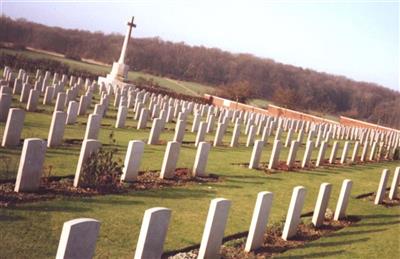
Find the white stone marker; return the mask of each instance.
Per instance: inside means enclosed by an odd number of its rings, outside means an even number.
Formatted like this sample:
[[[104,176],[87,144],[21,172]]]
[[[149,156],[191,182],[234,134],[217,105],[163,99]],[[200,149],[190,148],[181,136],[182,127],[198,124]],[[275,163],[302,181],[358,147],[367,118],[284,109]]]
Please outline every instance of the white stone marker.
[[[306,192],[306,188],[302,186],[296,186],[293,190],[293,191],[285,223],[284,228],[282,234],[282,239],[287,240],[296,234],[298,225],[300,220],[301,212],[305,200]]]
[[[221,246],[229,210],[232,201],[222,198],[217,198],[212,200],[210,206],[203,234],[198,256],[198,259],[219,258],[220,248]]]
[[[327,146],[327,142],[326,141],[322,141],[320,147],[319,153],[318,154],[316,163],[316,167],[318,167],[324,164],[326,150]]]
[[[389,171],[388,169],[384,169],[382,172],[378,188],[374,202],[375,205],[381,204],[384,198],[386,190],[386,187],[388,179]]]
[[[62,144],[63,136],[64,136],[65,124],[67,116],[66,112],[60,111],[55,111],[53,114],[48,137],[47,147],[53,147],[58,146]]]
[[[178,120],[178,121],[175,127],[175,134],[173,140],[174,141],[181,143],[183,143],[182,142],[184,138],[186,125],[186,121],[182,120]]]
[[[260,140],[257,140],[254,145],[250,161],[249,165],[249,169],[256,169],[259,167],[260,157],[261,159],[262,150],[264,145],[264,141]]]
[[[311,162],[310,163],[312,152],[314,145],[313,141],[309,140],[308,139],[306,146],[306,150],[305,150],[302,162],[301,167],[304,168],[308,166],[310,166]]]
[[[389,194],[389,199],[392,200],[396,198],[397,198],[397,191],[400,179],[400,167],[396,167],[392,182]]]
[[[100,227],[100,222],[94,219],[86,218],[80,218],[78,219],[71,220],[64,223],[59,243],[57,252],[56,259],[89,259],[93,258],[94,250],[95,252],[96,242]]]
[[[55,107],[55,111],[64,111],[65,100],[66,98],[66,94],[65,92],[61,92],[57,94],[57,97]]]
[[[149,115],[149,110],[145,108],[144,108],[142,109],[141,110],[139,120],[137,125],[137,129],[146,129]]]
[[[249,147],[254,144],[254,142],[256,131],[256,127],[255,125],[251,125],[249,128],[248,135],[246,143],[246,147]]]
[[[367,158],[368,151],[369,145],[368,141],[367,140],[364,144],[362,151],[361,157],[360,160],[361,162],[365,162]]]
[[[339,220],[345,217],[346,217],[346,211],[348,204],[348,203],[350,196],[352,185],[352,181],[348,179],[345,179],[343,182],[339,196],[334,216],[334,220]]]
[[[287,161],[287,163],[286,163],[290,171],[292,169],[295,161],[299,145],[300,145],[300,142],[297,140],[293,140],[291,144],[291,145],[288,156]]]
[[[10,107],[12,102],[12,98],[11,94],[6,94],[4,93],[0,95],[0,122],[5,122],[7,119]]]
[[[313,225],[317,228],[320,227],[323,223],[325,216],[325,214],[328,204],[332,188],[332,184],[328,183],[322,183],[320,186],[319,192],[313,214],[312,221]]]
[[[262,192],[258,193],[256,202],[249,231],[246,242],[245,249],[246,252],[249,252],[261,247],[263,243],[264,235],[268,219],[272,204],[273,196],[273,192]]]
[[[134,257],[136,259],[160,259],[163,253],[163,248],[171,216],[171,210],[167,208],[159,207],[155,207],[145,211],[138,240]]]
[[[45,95],[43,100],[43,104],[46,105],[47,105],[51,104],[52,100],[53,92],[54,92],[54,88],[50,86],[47,86],[46,88]]]
[[[23,84],[22,90],[20,98],[20,102],[27,102],[29,97],[30,90],[32,89],[31,85],[27,84]]]
[[[230,147],[234,147],[238,145],[239,143],[240,129],[241,126],[240,123],[236,123],[234,127],[233,133],[230,145]]]
[[[377,145],[378,144],[375,140],[372,144],[371,150],[370,152],[370,156],[369,160],[373,161],[374,160],[376,155]]]
[[[125,126],[125,122],[127,117],[128,109],[126,106],[119,106],[118,111],[117,118],[115,126],[115,128],[124,128]]]
[[[279,161],[279,157],[282,146],[282,144],[280,140],[278,139],[274,141],[273,148],[271,154],[270,160],[268,165],[268,169],[275,169]]]
[[[174,175],[176,167],[177,162],[179,157],[180,147],[180,143],[175,141],[169,141],[167,145],[164,157],[160,174],[160,178],[172,178]]]
[[[27,105],[26,107],[27,111],[33,112],[36,111],[39,100],[39,91],[37,90],[31,89],[29,93],[29,95]]]
[[[331,152],[329,162],[331,164],[335,164],[336,159],[337,155],[338,145],[338,141],[334,141]]]
[[[153,122],[152,127],[149,135],[148,144],[153,145],[154,145],[158,144],[160,135],[161,134],[163,122],[162,119],[158,118],[157,118],[153,120]]]
[[[195,114],[193,120],[191,132],[196,132],[198,129],[200,122],[201,118],[200,114]]]
[[[85,160],[89,157],[91,153],[96,152],[101,146],[101,142],[95,139],[84,139],[82,143],[82,145],[78,162],[74,180],[74,187],[78,187],[79,185],[80,179],[80,175],[82,171]]]
[[[204,141],[207,127],[207,122],[203,122],[205,121],[201,122],[200,123],[198,127],[198,131],[196,136],[195,145],[197,147],[199,143]]]
[[[3,135],[2,144],[0,144],[4,147],[13,147],[17,146],[20,142],[21,133],[23,128],[25,116],[25,111],[21,109],[15,108],[11,108],[9,111],[8,116]]]
[[[223,136],[224,138],[225,125],[222,123],[218,123],[217,129],[214,140],[213,146],[218,146],[222,144]]]
[[[67,114],[66,124],[71,125],[69,124],[74,124],[76,122],[78,114],[78,110],[79,104],[75,101],[70,101],[68,105]]]
[[[125,158],[123,173],[121,177],[121,181],[131,182],[136,180],[138,175],[138,172],[141,160],[144,150],[145,143],[143,141],[137,140],[131,140],[133,141],[129,141],[127,152]]]
[[[46,149],[46,142],[41,139],[35,138],[29,138],[24,140],[22,151],[20,158],[19,166],[14,191],[17,192],[34,191],[38,189],[42,172]]]
[[[287,134],[287,137],[285,143],[285,147],[289,147],[289,146],[291,143],[292,136],[293,134],[293,130],[291,129],[290,128]]]
[[[350,142],[348,141],[346,141],[343,148],[342,153],[341,159],[340,162],[342,164],[346,163],[347,159],[348,149],[349,151]]]
[[[98,139],[98,135],[101,123],[101,116],[96,114],[90,114],[88,117],[87,125],[85,134],[84,139]]]
[[[192,174],[193,172],[193,176],[207,176],[206,170],[206,167],[208,159],[208,155],[211,148],[211,144],[207,142],[200,142],[198,146],[193,169]]]
[[[360,142],[358,141],[356,141],[354,146],[352,155],[351,160],[351,162],[354,162],[352,163],[356,162],[359,150],[360,144]]]

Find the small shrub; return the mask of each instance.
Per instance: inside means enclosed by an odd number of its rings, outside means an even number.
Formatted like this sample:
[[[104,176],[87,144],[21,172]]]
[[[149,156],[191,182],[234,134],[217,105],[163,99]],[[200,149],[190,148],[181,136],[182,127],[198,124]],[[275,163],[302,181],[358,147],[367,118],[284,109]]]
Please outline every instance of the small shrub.
[[[107,151],[101,148],[96,152],[92,153],[84,162],[81,176],[81,183],[82,187],[91,188],[101,191],[108,191],[117,189],[120,185],[120,177],[122,173],[122,166],[117,162],[122,162],[119,160],[115,162],[114,155],[117,151],[117,149],[109,150]]]

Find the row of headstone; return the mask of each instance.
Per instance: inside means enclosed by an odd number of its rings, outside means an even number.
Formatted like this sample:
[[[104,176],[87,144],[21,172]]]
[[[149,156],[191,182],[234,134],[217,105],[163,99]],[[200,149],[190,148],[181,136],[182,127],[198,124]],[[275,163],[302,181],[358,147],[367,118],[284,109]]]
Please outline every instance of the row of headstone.
[[[92,258],[94,254],[96,243],[100,228],[100,222],[94,219],[81,218],[65,222],[62,231],[57,252],[56,258]],[[164,244],[166,237],[172,212],[169,208],[156,207],[145,211],[136,247],[134,258],[139,259],[158,258],[162,257]],[[220,251],[228,218],[229,210],[231,206],[231,201],[223,198],[216,198],[211,201],[203,233],[197,258],[219,258]],[[256,202],[245,246],[245,251],[250,252],[262,247],[269,215],[272,207],[273,193],[269,192],[260,192],[257,196]],[[302,186],[297,186],[293,190],[282,234],[283,240],[289,240],[295,236],[297,232],[297,228],[300,221],[301,213],[305,201],[306,189]],[[313,215],[312,222],[316,228],[320,228],[325,218],[325,214],[330,196],[332,185],[328,183],[323,183],[320,188]],[[349,201],[352,184],[351,180],[345,179],[342,185],[334,216],[334,220],[339,220],[346,217],[346,211]]]
[[[385,197],[386,190],[387,188],[387,184],[389,177],[390,172],[388,169],[384,169],[382,172],[375,198],[374,203],[375,204],[377,205],[382,203]],[[400,167],[396,167],[393,177],[388,196],[390,200],[393,200],[397,198],[398,184],[399,186],[400,178]]]

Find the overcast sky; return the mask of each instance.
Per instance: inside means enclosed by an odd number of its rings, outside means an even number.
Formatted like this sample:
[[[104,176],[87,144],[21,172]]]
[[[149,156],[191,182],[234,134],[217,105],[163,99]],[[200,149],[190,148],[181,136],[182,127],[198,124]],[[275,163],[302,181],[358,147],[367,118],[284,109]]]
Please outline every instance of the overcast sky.
[[[399,66],[400,53],[399,36],[400,19],[399,14],[399,1],[233,1],[218,0],[184,1],[180,0],[116,1],[96,1],[88,0],[74,1],[66,0],[62,1],[0,0],[1,13],[14,18],[22,18],[47,25],[96,31],[125,33],[127,20],[134,14],[137,27],[133,33],[133,37],[160,37],[165,40],[218,48],[237,53],[251,53],[257,56],[270,58],[276,61],[339,75],[343,75],[356,80],[372,82],[400,91]]]

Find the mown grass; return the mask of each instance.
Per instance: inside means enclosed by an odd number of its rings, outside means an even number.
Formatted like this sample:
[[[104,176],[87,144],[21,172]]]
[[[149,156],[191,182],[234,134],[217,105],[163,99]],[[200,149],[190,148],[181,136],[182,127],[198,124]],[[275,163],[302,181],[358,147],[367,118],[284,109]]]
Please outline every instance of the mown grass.
[[[267,174],[259,170],[251,170],[234,164],[237,163],[248,163],[253,149],[244,146],[246,139],[243,126],[239,148],[213,147],[210,153],[207,172],[218,174],[221,178],[219,183],[194,184],[182,187],[166,188],[157,190],[135,191],[124,194],[99,196],[88,198],[75,198],[67,197],[49,201],[38,202],[0,209],[0,253],[2,258],[50,258],[55,256],[63,222],[74,218],[85,217],[95,218],[101,221],[101,230],[96,249],[96,258],[131,258],[134,252],[144,211],[149,208],[159,206],[171,208],[173,212],[164,250],[174,250],[200,242],[210,200],[217,197],[222,197],[233,200],[225,235],[246,231],[249,225],[257,193],[261,191],[272,191],[274,195],[273,207],[270,216],[269,224],[282,221],[286,214],[293,187],[300,185],[307,187],[307,194],[304,212],[313,210],[319,186],[323,181],[334,184],[329,208],[334,209],[342,181],[348,178],[354,181],[352,196],[348,210],[349,214],[362,216],[362,221],[353,226],[347,228],[309,244],[305,248],[289,251],[281,256],[332,257],[362,258],[369,257],[396,257],[399,252],[398,240],[400,211],[398,207],[390,208],[375,206],[371,202],[353,199],[356,195],[376,190],[382,169],[387,168],[393,171],[398,162],[372,163],[354,166],[323,167],[319,169]],[[107,117],[103,119],[99,139],[109,149],[109,134],[113,134],[119,151],[117,157],[124,158],[128,141],[136,139],[147,140],[150,129],[136,130],[132,110],[130,110],[126,129],[114,129],[116,111],[115,107],[110,107]],[[80,145],[63,146],[46,150],[45,171],[51,166],[53,175],[65,176],[74,174],[79,155]],[[41,112],[27,113],[21,138],[36,137],[46,139],[50,123],[52,107],[39,106]],[[140,170],[159,170],[164,155],[165,145],[146,146]],[[16,175],[21,147],[13,149],[0,148],[0,156],[10,157],[11,161],[7,173],[1,166],[0,179],[14,179]],[[64,139],[83,139],[87,116],[80,116],[77,124],[67,126]],[[193,144],[183,144],[177,166],[192,168],[196,150]],[[169,123],[160,140],[172,140],[175,123]],[[268,161],[272,146],[272,136],[263,150],[262,162]],[[185,141],[195,141],[195,134],[190,132],[192,117],[189,117]],[[233,127],[229,127],[224,139],[225,144],[229,143]],[[283,148],[280,160],[286,160],[288,148]],[[13,107],[24,107],[14,96]],[[304,143],[298,154],[298,160],[303,157]],[[0,123],[0,137],[3,133],[5,123]],[[207,140],[212,141],[215,133],[207,134]],[[318,151],[313,152],[314,159]]]

